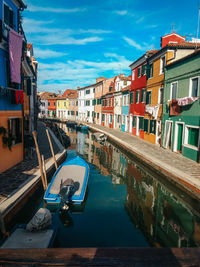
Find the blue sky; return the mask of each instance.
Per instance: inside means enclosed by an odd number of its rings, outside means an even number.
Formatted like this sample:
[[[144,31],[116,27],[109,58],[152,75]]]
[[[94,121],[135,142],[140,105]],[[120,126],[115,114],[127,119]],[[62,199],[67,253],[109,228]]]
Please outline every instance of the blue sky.
[[[129,76],[131,72],[129,65],[147,50],[156,49],[160,48],[160,37],[164,35],[172,32],[172,24],[174,24],[175,30],[178,34],[191,38],[191,36],[196,37],[197,32],[198,12],[198,0],[187,0],[177,1],[173,0],[163,1],[153,0],[149,1],[145,0],[80,0],[23,0],[27,4],[27,8],[23,13],[23,25],[28,43],[33,43],[34,52],[34,56],[38,61],[38,91],[51,91],[58,92],[58,90],[73,89],[94,83],[96,78],[102,76],[109,78],[122,72]]]

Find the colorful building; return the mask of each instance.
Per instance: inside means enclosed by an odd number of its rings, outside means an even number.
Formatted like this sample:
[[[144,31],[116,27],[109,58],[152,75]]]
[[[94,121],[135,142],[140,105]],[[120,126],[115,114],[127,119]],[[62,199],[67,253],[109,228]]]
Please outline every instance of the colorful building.
[[[131,79],[130,101],[129,112],[130,127],[129,130],[134,136],[137,136],[144,140],[144,119],[145,113],[146,91],[146,67],[147,65],[146,60],[149,56],[153,55],[156,51],[156,50],[152,51],[148,51],[130,65],[131,71],[132,72]]]
[[[129,98],[131,85],[130,85],[126,86],[126,87],[122,89],[122,113],[121,130],[123,132],[128,132],[129,130]]]
[[[113,113],[114,119],[114,128],[117,129],[121,129],[122,117],[122,92],[123,88],[127,87],[127,85],[130,85],[131,81],[131,77],[125,77],[124,75],[120,75],[116,77],[114,81],[114,87],[115,89],[113,95],[114,93],[114,109]]]
[[[109,93],[106,94],[102,96],[102,125],[111,128],[113,128],[113,123],[114,123],[113,119],[114,111],[114,94],[113,96],[114,90],[114,84],[112,81],[109,88]]]
[[[69,103],[68,118],[70,120],[76,120],[78,117],[78,102],[77,97],[78,99],[78,94],[77,90],[74,90],[74,91],[68,94],[67,98]]]
[[[94,123],[99,124],[101,124],[102,116],[102,111],[101,98],[103,94],[103,89],[105,82],[107,79],[103,77],[101,77],[96,79],[95,98],[94,103],[95,103],[94,112]]]
[[[193,53],[166,66],[165,78],[164,95],[163,118],[163,138],[162,143],[163,147],[183,154],[183,156],[187,157],[197,162],[200,160],[199,154],[200,146],[200,104],[199,100],[200,90],[200,50],[198,49]]]
[[[181,58],[190,54],[195,50],[196,44],[184,41],[185,38],[175,33],[161,37],[161,49],[147,59],[148,63],[147,68],[147,79],[146,102],[144,122],[144,139],[152,143],[161,145],[162,119],[163,98],[164,90],[164,78],[165,66]]]
[[[12,0],[1,1],[0,8],[0,23],[1,27],[0,44],[0,119],[1,117],[0,124],[0,172],[3,172],[23,160],[23,117],[22,108],[24,93],[21,87],[22,80],[21,79],[21,63],[23,35],[21,27],[21,13],[26,7],[22,0],[10,1]],[[12,57],[8,56],[12,53]],[[1,31],[3,27],[4,31]]]
[[[69,106],[69,102],[67,98],[66,100],[66,97],[60,96],[61,97],[56,97],[56,117],[62,121],[65,121],[68,117]]]
[[[56,97],[52,97],[54,98],[48,98],[48,117],[53,118],[57,117],[56,116],[56,100],[57,102]]]

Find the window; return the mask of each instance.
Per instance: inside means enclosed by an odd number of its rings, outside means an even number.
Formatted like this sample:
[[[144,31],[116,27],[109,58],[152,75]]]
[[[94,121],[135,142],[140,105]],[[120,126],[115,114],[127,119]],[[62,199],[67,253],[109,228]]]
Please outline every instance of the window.
[[[66,102],[64,102],[64,106],[66,107]]]
[[[121,115],[118,115],[117,118],[117,123],[121,123]]]
[[[135,116],[133,116],[133,120],[132,125],[135,129],[136,127],[136,121],[137,117]]]
[[[127,105],[126,104],[126,95],[124,95],[123,98],[123,106]]]
[[[95,113],[96,112],[92,111],[92,117],[95,117]]]
[[[146,105],[151,104],[151,91],[147,91],[146,94]]]
[[[130,104],[133,104],[133,92],[131,92],[130,95]]]
[[[86,94],[90,94],[90,89],[88,89],[87,91],[86,89]]]
[[[87,115],[89,118],[90,114],[90,111],[87,111]]]
[[[99,113],[97,113],[97,119],[99,119]]]
[[[132,73],[132,80],[135,80],[135,70],[133,70]]]
[[[139,117],[139,129],[144,130],[144,117]]]
[[[149,78],[152,78],[153,76],[153,63],[149,65]]]
[[[105,119],[105,114],[102,114],[102,120],[104,123]]]
[[[110,114],[110,123],[112,123],[112,114]]]
[[[141,77],[141,67],[139,67],[138,70],[138,77]]]
[[[144,119],[144,131],[148,133],[149,129],[149,120],[148,119]]]
[[[112,87],[110,85],[109,90],[110,93],[112,91]]]
[[[158,100],[158,104],[163,104],[164,94],[164,88],[159,88],[159,93]]]
[[[194,127],[186,126],[186,144],[197,147],[198,149],[199,145],[199,127]]]
[[[145,75],[146,73],[146,64],[142,65],[142,75]]]
[[[50,106],[50,102],[48,102],[48,106]]]
[[[86,100],[86,106],[90,106],[90,100]]]
[[[196,97],[200,94],[198,92],[199,82],[199,78],[197,77],[193,78],[190,80],[190,96],[192,97]]]
[[[12,145],[14,145],[22,142],[22,120],[19,118],[10,118],[12,119],[8,119],[8,131],[9,135],[12,139]]]
[[[58,103],[58,108],[59,106],[59,101]]]
[[[78,116],[78,111],[76,111],[76,116]]]
[[[170,97],[170,101],[172,99],[176,99],[177,97],[178,82],[174,82],[172,83],[171,84],[171,88]]]
[[[160,74],[163,74],[164,73],[165,63],[165,56],[163,57],[161,57],[160,62]]]
[[[92,101],[93,105],[96,105],[96,99],[93,99]]]
[[[124,80],[124,85],[127,85],[127,80]]]
[[[155,134],[156,130],[156,120],[150,120],[150,133]]]
[[[54,102],[54,106],[56,106],[56,102]]]
[[[141,103],[144,103],[145,101],[145,95],[146,89],[142,89],[141,92]]]
[[[138,89],[136,92],[135,99],[135,103],[139,103],[139,101],[140,91]]]
[[[125,115],[123,115],[122,118],[122,124],[125,124]]]
[[[14,14],[11,8],[5,4],[4,5],[4,23],[11,27],[12,28],[14,28]]]
[[[93,88],[93,93],[95,93],[95,88]]]

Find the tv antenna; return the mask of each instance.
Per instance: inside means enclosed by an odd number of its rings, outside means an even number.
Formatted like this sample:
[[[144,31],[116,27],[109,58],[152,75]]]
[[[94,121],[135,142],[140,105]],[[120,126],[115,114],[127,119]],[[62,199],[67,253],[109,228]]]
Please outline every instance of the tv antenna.
[[[172,25],[172,31],[174,34],[175,30],[175,23],[174,22],[170,25]]]

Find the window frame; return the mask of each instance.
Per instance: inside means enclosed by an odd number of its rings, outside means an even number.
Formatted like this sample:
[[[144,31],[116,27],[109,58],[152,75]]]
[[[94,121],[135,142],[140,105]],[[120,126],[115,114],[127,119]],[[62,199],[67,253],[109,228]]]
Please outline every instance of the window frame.
[[[164,69],[166,64],[166,56],[165,55],[161,57],[160,60],[160,72],[159,73],[160,75],[164,73]],[[164,58],[164,62],[163,60]]]
[[[137,70],[138,71],[137,75],[138,73],[137,77],[140,78],[141,76],[141,74],[142,70],[140,65]]]
[[[134,82],[135,78],[135,68],[132,72],[132,79]]]
[[[159,89],[158,100],[158,104],[163,104],[164,100],[164,87],[160,87]],[[163,91],[163,97],[161,102],[161,100],[161,88]]]
[[[173,81],[175,82],[171,82],[170,87],[170,100],[172,100],[172,88],[173,84],[177,84],[176,98],[174,99],[177,99],[178,91],[178,81]]]
[[[136,90],[135,97],[135,104],[139,104],[140,102],[140,90]]]
[[[192,97],[198,97],[199,95],[199,90],[200,76],[194,76],[196,77],[192,77],[190,78],[189,91],[189,96]],[[198,79],[197,92],[197,96],[192,96],[192,80],[195,80],[193,79]]]
[[[195,150],[199,150],[200,146],[200,126],[186,125],[185,126],[185,135],[184,142],[184,146],[186,146]],[[191,129],[191,128],[195,129],[199,129],[199,132],[198,145],[196,146],[189,144],[188,143],[189,133],[189,129]]]

